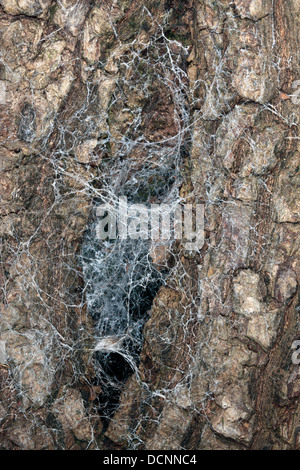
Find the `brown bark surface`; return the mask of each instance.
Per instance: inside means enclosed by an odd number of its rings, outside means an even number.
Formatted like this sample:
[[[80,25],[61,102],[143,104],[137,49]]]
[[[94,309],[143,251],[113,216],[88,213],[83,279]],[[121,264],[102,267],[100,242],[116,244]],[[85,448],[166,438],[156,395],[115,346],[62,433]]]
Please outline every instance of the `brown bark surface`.
[[[27,0],[0,0],[0,229],[1,251],[0,268],[1,302],[0,335],[0,449],[285,449],[300,449],[300,368],[292,359],[294,341],[300,340],[299,309],[299,96],[300,80],[299,55],[299,0],[95,0]],[[117,188],[123,184],[120,166],[125,160],[128,181],[134,172],[144,178],[137,194],[143,202],[159,202],[162,189],[168,184],[164,177],[147,178],[146,169],[159,167],[163,155],[175,162],[182,178],[173,184],[186,202],[205,205],[205,242],[200,251],[188,252],[178,240],[169,253],[152,247],[151,255],[154,265],[164,264],[170,274],[157,293],[147,314],[137,369],[123,382],[117,410],[110,420],[102,419],[98,404],[102,386],[96,379],[97,362],[91,359],[95,333],[86,300],[87,293],[80,259],[84,234],[91,222],[92,207],[103,189],[103,162],[109,162],[112,179]]]

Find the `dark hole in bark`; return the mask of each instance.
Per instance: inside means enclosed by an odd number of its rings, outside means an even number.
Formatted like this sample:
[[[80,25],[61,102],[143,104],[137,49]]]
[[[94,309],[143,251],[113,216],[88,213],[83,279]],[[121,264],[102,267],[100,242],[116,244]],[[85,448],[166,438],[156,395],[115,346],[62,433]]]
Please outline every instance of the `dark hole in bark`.
[[[102,372],[99,376],[94,379],[94,384],[100,386],[101,392],[96,402],[98,412],[106,429],[118,407],[123,384],[125,383],[133,371],[127,361],[119,353],[102,353],[96,352],[95,357],[96,361],[101,368]]]
[[[105,430],[119,406],[120,396],[124,385],[127,380],[134,372],[133,368],[124,355],[114,352],[107,352],[97,351],[95,354],[95,360],[98,367],[98,375],[94,380],[94,385],[100,386],[101,392],[96,401],[97,410],[103,422]],[[139,367],[139,359],[142,347],[143,326],[148,318],[148,313],[151,308],[154,299],[163,282],[162,278],[150,282],[145,289],[137,288],[134,293],[129,303],[130,318],[138,325],[132,337],[124,339],[122,350],[132,358],[136,367]]]

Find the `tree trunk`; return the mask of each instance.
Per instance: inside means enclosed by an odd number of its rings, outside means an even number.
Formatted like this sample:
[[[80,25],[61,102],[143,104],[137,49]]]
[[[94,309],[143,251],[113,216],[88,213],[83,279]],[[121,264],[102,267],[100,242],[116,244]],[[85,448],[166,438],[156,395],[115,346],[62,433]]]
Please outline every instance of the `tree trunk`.
[[[115,0],[34,0],[30,1],[0,0],[0,91],[1,231],[0,418],[0,449],[300,449],[300,423],[299,314],[297,310],[299,278],[299,136],[299,0]],[[204,205],[204,245],[189,251],[184,239],[159,246],[132,241],[116,255],[95,237],[96,207],[102,202],[125,195],[130,204],[171,204],[175,197],[183,204]],[[127,308],[126,326],[120,320]]]

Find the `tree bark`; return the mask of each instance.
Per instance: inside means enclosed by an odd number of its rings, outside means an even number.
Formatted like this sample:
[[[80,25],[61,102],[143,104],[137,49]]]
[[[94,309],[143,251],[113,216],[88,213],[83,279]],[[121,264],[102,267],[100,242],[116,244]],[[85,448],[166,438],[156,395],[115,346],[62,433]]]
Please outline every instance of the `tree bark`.
[[[294,341],[300,340],[298,301],[299,273],[299,84],[299,0],[134,0],[95,0],[32,1],[0,0],[0,91],[1,231],[0,420],[0,449],[270,449],[299,450],[300,372]],[[173,157],[180,175],[180,197],[190,204],[205,204],[205,240],[202,249],[188,253],[182,240],[174,244],[167,263],[169,276],[155,296],[145,319],[142,345],[136,371],[123,382],[117,410],[107,422],[99,413],[100,384],[96,379],[98,362],[91,360],[95,332],[88,306],[81,258],[84,235],[91,225],[93,208],[103,185],[103,162],[109,162],[116,187],[121,185],[114,170],[127,161],[128,169],[147,179],[146,169],[158,166],[164,153]],[[136,193],[150,202],[161,202],[160,193],[167,182],[156,177]],[[155,265],[167,256],[156,251],[152,256]]]

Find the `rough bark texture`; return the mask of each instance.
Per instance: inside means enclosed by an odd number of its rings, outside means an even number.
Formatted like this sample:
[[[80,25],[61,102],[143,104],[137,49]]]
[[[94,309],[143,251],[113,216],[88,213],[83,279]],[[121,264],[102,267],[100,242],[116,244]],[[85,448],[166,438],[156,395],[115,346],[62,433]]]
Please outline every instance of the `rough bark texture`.
[[[298,302],[299,270],[299,100],[295,83],[299,79],[299,0],[115,0],[26,0],[0,0],[0,59],[1,269],[0,273],[2,304],[0,334],[0,449],[299,449],[300,398],[300,369],[292,360],[292,343],[300,337]],[[89,360],[94,331],[87,309],[79,256],[84,232],[88,227],[93,200],[101,183],[101,159],[131,159],[143,166],[148,156],[144,147],[132,146],[126,156],[125,137],[134,140],[137,127],[146,142],[153,143],[167,139],[172,150],[172,138],[181,135],[180,151],[184,153],[182,196],[189,195],[190,202],[205,203],[205,244],[199,252],[187,253],[179,243],[175,246],[172,277],[158,290],[145,325],[138,372],[131,375],[123,385],[119,407],[108,424],[96,413],[99,384],[95,384],[95,362]]]

